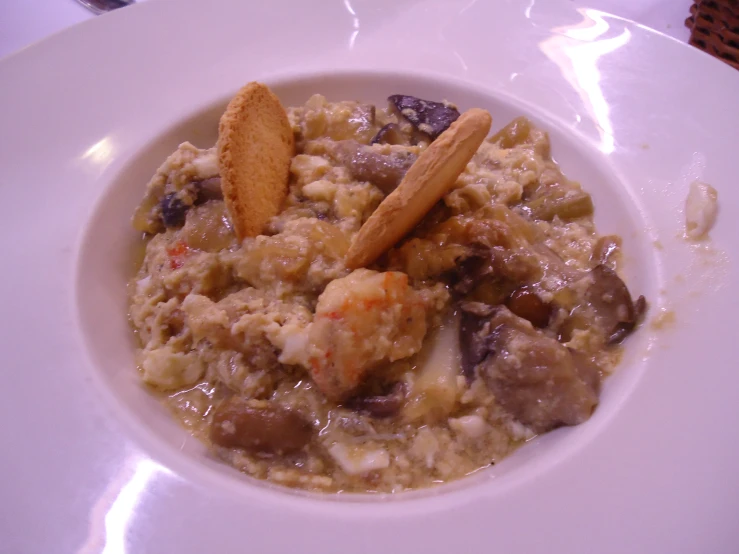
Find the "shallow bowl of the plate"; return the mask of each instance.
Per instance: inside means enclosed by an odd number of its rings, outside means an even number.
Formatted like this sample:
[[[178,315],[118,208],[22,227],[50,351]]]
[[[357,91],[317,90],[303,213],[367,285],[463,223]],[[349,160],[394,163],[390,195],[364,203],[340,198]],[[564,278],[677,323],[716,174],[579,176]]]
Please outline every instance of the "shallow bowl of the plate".
[[[127,313],[126,283],[134,274],[134,253],[141,240],[131,228],[130,216],[141,197],[142,186],[164,158],[182,142],[192,140],[202,147],[213,145],[217,137],[218,117],[225,107],[222,101],[178,123],[141,149],[115,177],[90,218],[80,252],[76,290],[81,326],[95,381],[102,387],[100,394],[110,396],[110,403],[125,412],[121,419],[137,421],[130,429],[131,435],[152,434],[169,452],[163,462],[170,467],[177,467],[184,457],[200,465],[187,464],[182,467],[195,480],[206,470],[231,477],[234,482],[225,482],[227,487],[254,486],[256,481],[239,475],[212,458],[201,444],[176,425],[171,416],[141,384],[137,373],[132,333],[124,316],[99,326],[109,313]],[[529,112],[535,123],[549,131],[554,148],[553,152],[567,175],[588,185],[597,206],[608,207],[597,212],[597,223],[602,230],[627,237],[625,247],[634,261],[625,268],[631,287],[650,298],[657,298],[662,287],[656,262],[649,254],[653,247],[648,236],[634,233],[647,224],[637,206],[633,205],[602,154],[544,115]],[[389,95],[397,92],[451,99],[462,108],[483,107],[495,114],[501,126],[521,114],[521,107],[483,89],[437,78],[409,77],[389,72],[333,72],[299,77],[276,79],[270,84],[285,105],[300,105],[318,90],[332,100],[349,98],[383,105]],[[536,441],[495,467],[483,471],[458,486],[474,486],[478,480],[496,478],[499,489],[505,487],[508,475],[535,476],[534,467],[541,469],[565,456],[567,451],[587,441],[587,435],[572,427],[557,432],[554,437]],[[635,385],[646,362],[644,358],[649,339],[648,333],[641,333],[628,342],[622,370],[607,380],[596,415],[586,427],[591,434],[610,419]],[[377,494],[374,499],[393,497]]]

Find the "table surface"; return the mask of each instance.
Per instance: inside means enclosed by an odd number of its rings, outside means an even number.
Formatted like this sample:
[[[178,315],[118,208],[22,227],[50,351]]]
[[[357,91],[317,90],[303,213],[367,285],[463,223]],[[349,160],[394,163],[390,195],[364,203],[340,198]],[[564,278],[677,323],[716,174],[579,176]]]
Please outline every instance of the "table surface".
[[[69,26],[97,17],[74,0],[0,0],[0,59]],[[689,9],[692,4],[691,0],[590,0],[590,7],[629,19],[685,42],[689,39],[689,32],[684,25],[684,20],[689,14]],[[175,0],[137,0],[141,1],[177,1]]]

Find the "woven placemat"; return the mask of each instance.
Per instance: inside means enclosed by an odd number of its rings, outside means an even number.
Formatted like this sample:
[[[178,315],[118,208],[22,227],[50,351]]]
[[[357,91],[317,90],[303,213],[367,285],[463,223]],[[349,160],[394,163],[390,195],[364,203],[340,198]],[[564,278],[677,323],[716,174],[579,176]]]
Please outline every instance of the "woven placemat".
[[[690,44],[724,61],[735,68],[739,69],[739,0],[697,0],[690,9],[691,16],[686,19],[685,24],[691,31]]]

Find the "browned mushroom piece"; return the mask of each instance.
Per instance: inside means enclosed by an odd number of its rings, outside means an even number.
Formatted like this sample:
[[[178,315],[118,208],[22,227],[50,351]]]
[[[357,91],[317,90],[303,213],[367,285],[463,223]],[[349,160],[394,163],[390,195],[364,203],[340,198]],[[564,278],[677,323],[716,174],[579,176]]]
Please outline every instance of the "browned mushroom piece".
[[[459,273],[460,263],[468,257],[468,248],[457,244],[441,245],[425,239],[412,238],[406,241],[399,247],[391,250],[387,257],[389,268],[405,273],[413,279],[423,280],[442,277],[442,275],[448,275],[454,280]]]
[[[620,322],[617,324],[608,338],[608,345],[617,344],[621,342],[636,329],[637,325],[642,321],[647,309],[647,303],[644,296],[639,296],[634,305],[634,318],[629,321]]]
[[[486,302],[492,304],[503,303],[516,287],[516,283],[529,282],[541,277],[541,268],[537,258],[525,249],[511,249],[499,246],[489,248],[479,247],[469,250],[465,256],[458,259],[459,264],[456,271],[457,279],[454,285],[454,291],[463,294],[473,294],[475,298],[481,300],[489,298]]]
[[[410,145],[411,143],[410,137],[403,133],[399,125],[395,123],[389,123],[381,128],[375,136],[371,139],[370,144]]]
[[[425,100],[412,96],[396,94],[387,98],[402,116],[406,118],[416,129],[428,135],[433,140],[446,130],[460,115],[459,111],[454,107],[445,103]]]
[[[600,386],[600,370],[594,363],[583,355],[567,348],[552,338],[534,329],[526,322],[501,306],[484,325],[477,334],[489,336],[488,353],[479,364],[479,370],[486,384],[494,394],[497,402],[516,419],[539,434],[563,425],[575,425],[586,421],[591,415],[598,402]]]
[[[334,161],[346,167],[351,173],[353,178],[359,181],[368,181],[375,185],[387,194],[393,191],[398,185],[407,171],[416,159],[416,154],[400,150],[387,154],[380,153],[376,149],[353,140],[335,141],[327,153]]]
[[[221,177],[213,177],[207,179],[195,182],[194,184],[197,196],[197,203],[203,203],[212,200],[223,200],[223,192],[221,186]]]
[[[600,368],[584,354],[565,347],[554,339],[535,329],[526,321],[502,306],[492,307],[472,302],[463,302],[460,306],[462,313],[462,324],[460,328],[460,344],[463,370],[468,378],[479,372],[499,404],[515,418],[535,431],[541,433],[562,425],[576,425],[588,419],[598,402],[601,376]]]
[[[590,328],[600,332],[606,344],[611,345],[619,343],[631,333],[643,319],[647,306],[646,300],[642,295],[634,302],[626,285],[616,272],[604,265],[600,264],[591,270],[582,278],[573,282],[571,287],[565,289],[566,295],[576,298],[567,318],[563,321],[558,330],[560,342],[570,342],[575,330]]]
[[[192,204],[183,201],[182,196],[176,192],[165,194],[161,200],[159,205],[162,222],[168,228],[175,228],[180,227],[184,224],[186,215]]]
[[[506,300],[515,289],[517,285],[509,280],[491,275],[475,281],[474,285],[465,296],[465,300],[487,304],[493,306],[504,304]],[[458,291],[461,290],[456,285],[453,290]]]
[[[404,405],[406,393],[406,385],[402,382],[397,382],[390,390],[387,394],[358,397],[354,398],[350,403],[351,407],[356,410],[365,412],[374,417],[379,418],[391,417],[397,414]]]
[[[535,327],[542,328],[548,325],[552,311],[551,304],[542,300],[539,295],[528,287],[524,286],[518,288],[510,295],[506,301],[506,306],[516,315],[529,321]]]
[[[418,279],[438,278],[443,272],[450,279],[457,293],[467,294],[480,287],[487,288],[487,284],[492,284],[494,288],[506,281],[513,283],[512,287],[505,286],[501,302],[512,292],[517,283],[533,281],[540,277],[543,256],[533,249],[528,239],[534,237],[534,232],[522,218],[504,206],[497,206],[483,208],[471,214],[461,214],[443,219],[432,225],[423,222],[424,228],[416,230],[417,236],[404,242],[391,253],[391,258],[398,268]]]
[[[296,452],[309,443],[312,435],[311,424],[297,413],[267,401],[252,400],[234,396],[223,401],[215,410],[212,418],[210,430],[210,439],[216,445],[228,448],[239,448],[252,451],[281,454]]]
[[[459,330],[459,343],[460,347],[462,372],[469,381],[473,378],[477,365],[493,352],[492,340],[489,334],[482,332],[484,326],[494,312],[496,308],[482,303],[465,301],[460,304],[461,316]]]
[[[621,238],[616,235],[607,235],[599,238],[594,247],[591,259],[594,263],[601,265],[608,265],[612,258],[618,251],[621,245]]]
[[[586,279],[589,279],[589,284],[584,293],[584,299],[589,304],[605,333],[609,344],[614,344],[620,342],[635,329],[638,322],[637,310],[627,287],[615,271],[602,264],[590,271]],[[641,317],[646,309],[646,300],[642,298],[640,305]]]

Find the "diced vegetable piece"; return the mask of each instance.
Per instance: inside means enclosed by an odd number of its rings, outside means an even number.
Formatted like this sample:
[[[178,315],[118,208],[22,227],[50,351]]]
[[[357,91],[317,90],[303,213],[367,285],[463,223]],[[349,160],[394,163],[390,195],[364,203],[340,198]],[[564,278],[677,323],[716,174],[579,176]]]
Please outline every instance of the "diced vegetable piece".
[[[187,213],[181,235],[190,248],[210,252],[216,252],[228,247],[235,241],[235,235],[224,202],[220,201],[211,201],[200,206],[194,207]]]
[[[543,195],[528,202],[526,206],[534,219],[550,221],[556,216],[564,220],[569,220],[592,215],[594,210],[593,204],[591,196],[587,193],[580,191],[569,193],[563,196]]]
[[[389,454],[385,449],[379,448],[369,448],[358,445],[347,445],[340,443],[336,443],[328,448],[328,452],[341,468],[345,472],[350,475],[356,475],[387,468],[390,462]]]
[[[501,148],[512,148],[525,142],[528,138],[531,131],[531,122],[525,117],[518,117],[512,121],[492,136],[489,141],[493,143],[497,143]]]
[[[453,409],[456,401],[457,389],[457,377],[460,373],[461,357],[456,333],[458,322],[450,317],[440,331],[426,342],[428,350],[422,354],[420,366],[410,388],[407,402],[403,412],[405,419],[411,421],[421,419],[437,420],[446,417]]]
[[[153,215],[155,207],[159,204],[160,200],[154,193],[148,193],[143,199],[135,211],[132,220],[132,224],[135,230],[149,234],[154,234],[160,232],[163,226],[160,218]]]
[[[467,415],[457,418],[450,418],[448,422],[450,427],[456,432],[466,436],[472,439],[478,439],[485,435],[489,429],[489,428],[484,419],[478,415]]]

